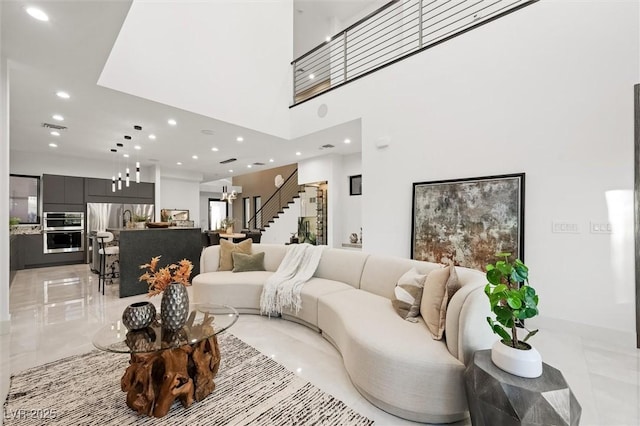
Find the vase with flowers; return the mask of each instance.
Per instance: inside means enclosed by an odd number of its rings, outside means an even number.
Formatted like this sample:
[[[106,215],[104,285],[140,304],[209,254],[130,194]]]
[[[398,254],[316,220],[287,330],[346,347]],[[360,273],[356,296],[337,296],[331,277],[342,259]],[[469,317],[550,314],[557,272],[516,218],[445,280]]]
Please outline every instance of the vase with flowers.
[[[193,265],[191,261],[184,259],[177,263],[172,264],[159,268],[159,262],[161,255],[151,258],[151,262],[140,266],[140,269],[146,269],[146,272],[140,276],[139,281],[146,281],[149,286],[149,298],[162,293],[161,308],[160,313],[162,328],[167,330],[174,331],[180,330],[185,324],[189,311],[189,299],[186,287],[190,285],[190,277],[193,269]]]

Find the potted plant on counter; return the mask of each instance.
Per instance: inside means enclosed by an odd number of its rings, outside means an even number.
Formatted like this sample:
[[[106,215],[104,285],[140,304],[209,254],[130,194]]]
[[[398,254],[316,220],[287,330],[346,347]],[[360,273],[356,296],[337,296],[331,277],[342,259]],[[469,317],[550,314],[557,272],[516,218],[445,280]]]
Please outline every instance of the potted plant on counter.
[[[148,216],[134,215],[133,220],[135,228],[140,229],[144,229],[148,220]]]
[[[539,352],[525,341],[536,334],[538,330],[530,331],[522,326],[522,321],[536,316],[538,312],[538,296],[534,288],[528,285],[529,269],[520,259],[516,259],[513,263],[509,261],[511,253],[496,253],[497,257],[502,259],[486,266],[486,277],[489,282],[484,290],[490,302],[491,310],[495,315],[495,320],[487,316],[487,320],[495,334],[499,335],[501,339],[494,344],[491,350],[491,357],[494,364],[503,370],[518,376],[530,378],[539,377],[542,373],[542,362]],[[529,332],[521,341],[518,336],[518,326]]]

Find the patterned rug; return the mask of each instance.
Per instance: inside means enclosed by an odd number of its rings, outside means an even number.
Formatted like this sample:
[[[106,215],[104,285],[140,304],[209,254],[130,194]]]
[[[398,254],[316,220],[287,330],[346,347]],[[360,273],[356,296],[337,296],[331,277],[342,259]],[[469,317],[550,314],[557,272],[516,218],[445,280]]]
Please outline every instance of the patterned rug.
[[[337,425],[372,425],[372,421],[348,408],[344,403],[327,394],[230,334],[224,333],[218,337],[222,358],[220,369],[215,379],[216,389],[208,397],[186,409],[176,400],[167,416],[160,419],[138,415],[125,405],[125,393],[120,390],[120,380],[128,364],[129,356],[98,351],[71,357],[21,372],[12,376],[9,392],[3,408],[4,425],[155,425]]]

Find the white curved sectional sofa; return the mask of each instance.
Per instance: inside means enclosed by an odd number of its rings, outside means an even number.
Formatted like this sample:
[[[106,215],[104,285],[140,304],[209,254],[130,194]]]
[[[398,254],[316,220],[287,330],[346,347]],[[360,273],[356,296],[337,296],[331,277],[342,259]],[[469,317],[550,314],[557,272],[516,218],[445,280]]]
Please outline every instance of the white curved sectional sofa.
[[[496,339],[484,319],[490,314],[489,305],[483,290],[486,280],[482,272],[460,267],[456,268],[461,287],[451,299],[447,310],[445,330],[446,338],[439,341],[433,339],[422,318],[415,323],[404,320],[396,313],[391,304],[398,279],[413,266],[423,273],[442,267],[438,264],[344,250],[326,248],[314,276],[305,284],[301,292],[302,308],[297,314],[293,311],[283,312],[282,317],[305,325],[319,332],[338,349],[352,382],[364,397],[378,407],[397,416],[414,421],[433,423],[449,423],[469,417],[463,379],[463,372],[474,351],[489,348]],[[241,313],[260,314],[260,299],[263,283],[275,271],[285,255],[287,245],[253,244],[252,253],[265,252],[265,271],[242,272],[218,271],[220,245],[203,249],[200,263],[201,273],[193,278],[193,295],[196,303],[218,303],[232,305]]]

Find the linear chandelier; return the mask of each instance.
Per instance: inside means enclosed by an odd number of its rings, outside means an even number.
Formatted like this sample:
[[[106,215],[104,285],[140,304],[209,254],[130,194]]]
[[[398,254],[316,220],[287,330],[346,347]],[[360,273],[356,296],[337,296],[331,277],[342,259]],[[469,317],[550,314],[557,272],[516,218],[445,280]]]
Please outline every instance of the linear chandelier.
[[[112,176],[112,192],[116,192],[116,187],[118,191],[122,191],[122,173],[120,170],[120,159],[118,156],[117,161],[117,167],[116,164],[116,160],[114,157],[114,169],[117,170],[117,182],[116,179],[116,175],[115,172]],[[126,152],[122,155],[127,159],[125,170],[125,187],[130,187],[130,173],[129,162],[128,160],[129,156]],[[140,162],[136,160],[135,165],[136,166],[135,181],[136,183],[140,183]],[[118,149],[111,149],[111,152],[117,156],[118,152]],[[121,143],[116,143],[117,148],[124,148],[124,145]],[[125,136],[125,139],[130,139],[130,137]]]

